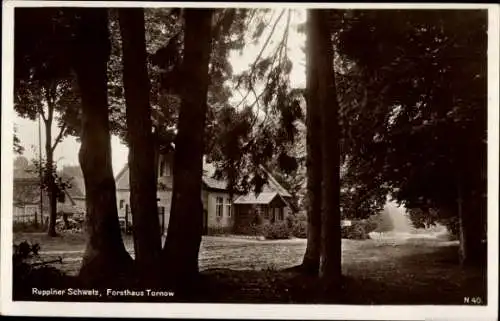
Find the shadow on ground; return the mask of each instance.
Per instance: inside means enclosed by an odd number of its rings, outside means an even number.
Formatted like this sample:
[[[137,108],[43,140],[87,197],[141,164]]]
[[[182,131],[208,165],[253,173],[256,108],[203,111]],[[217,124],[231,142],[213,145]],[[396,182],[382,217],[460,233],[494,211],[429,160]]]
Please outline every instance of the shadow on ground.
[[[134,289],[132,278],[126,277],[101,288],[99,296],[32,296],[32,287],[65,289],[78,288],[80,283],[75,276],[61,275],[52,270],[15,285],[14,300],[56,301],[139,302],[207,302],[230,303],[317,303],[415,305],[431,304],[436,305],[457,305],[464,304],[464,297],[478,297],[486,305],[486,263],[476,267],[461,267],[458,263],[458,245],[452,242],[438,242],[434,240],[410,239],[402,241],[393,240],[343,241],[343,273],[342,288],[336,300],[330,297],[325,297],[320,291],[321,285],[317,278],[303,275],[288,267],[299,263],[305,249],[305,242],[293,240],[273,243],[247,242],[215,238],[205,238],[200,255],[200,264],[205,266],[194,290],[187,296],[160,297],[142,296],[106,296],[107,288],[140,291],[145,289]],[[258,263],[256,267],[242,269],[250,259]],[[78,242],[69,237],[73,241],[71,248],[79,247]],[[55,244],[47,246],[51,251],[58,250]],[[73,251],[69,256],[80,256],[81,252]]]
[[[482,297],[482,303],[486,304],[486,290],[485,269],[478,267],[466,267],[462,268],[458,265],[457,246],[447,246],[430,253],[410,254],[395,264],[387,264],[387,262],[375,262],[368,267],[359,267],[356,273],[345,274],[342,281],[342,289],[339,295],[340,299],[336,302],[322,296],[320,291],[321,285],[317,279],[305,276],[291,270],[273,271],[235,271],[218,269],[204,272],[205,282],[205,292],[210,299],[201,301],[210,302],[255,303],[332,303],[364,305],[368,304],[391,305],[459,305],[464,304],[464,297]]]

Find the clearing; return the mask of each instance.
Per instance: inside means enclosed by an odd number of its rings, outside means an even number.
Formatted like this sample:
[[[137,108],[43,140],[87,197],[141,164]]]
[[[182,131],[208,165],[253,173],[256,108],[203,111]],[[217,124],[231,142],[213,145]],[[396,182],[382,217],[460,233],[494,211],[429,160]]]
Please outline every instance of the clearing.
[[[343,258],[342,266],[344,278],[343,303],[358,304],[464,304],[464,297],[480,297],[484,305],[486,301],[486,268],[476,267],[461,268],[458,264],[457,243],[431,238],[417,236],[412,238],[391,237],[361,241],[351,240],[343,240],[342,246]],[[315,280],[284,269],[300,264],[307,244],[304,239],[265,241],[227,237],[204,236],[199,255],[200,268],[207,279],[207,296],[203,299],[212,302],[260,302],[264,303],[291,302],[317,302],[309,287],[314,286]],[[69,274],[75,275],[78,270],[85,245],[85,240],[82,234],[64,234],[56,238],[48,238],[44,233],[15,233],[14,238],[15,244],[24,240],[41,245],[41,255],[44,260],[52,259],[61,256],[64,263],[59,267]],[[131,236],[125,236],[124,240],[127,250],[134,251]]]

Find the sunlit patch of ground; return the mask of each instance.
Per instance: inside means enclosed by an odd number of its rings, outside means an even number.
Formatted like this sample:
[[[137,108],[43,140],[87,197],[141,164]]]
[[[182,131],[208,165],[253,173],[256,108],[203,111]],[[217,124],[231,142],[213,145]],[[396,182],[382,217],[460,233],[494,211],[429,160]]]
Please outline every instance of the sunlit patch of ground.
[[[441,238],[415,235],[409,236],[394,235],[387,234],[375,239],[362,241],[350,240],[342,240],[342,266],[344,277],[344,288],[342,296],[344,303],[373,304],[463,304],[464,297],[481,297],[485,302],[486,286],[486,268],[461,268],[458,263],[457,250],[457,243]],[[200,267],[212,288],[220,289],[207,295],[207,300],[226,302],[316,302],[314,291],[310,287],[315,285],[315,280],[282,270],[300,264],[306,247],[306,241],[302,239],[271,241],[205,236],[202,241],[199,258]],[[25,240],[41,244],[43,259],[52,259],[58,256],[63,256],[62,270],[73,275],[77,274],[81,261],[85,239],[81,234],[68,234],[52,240],[43,234],[15,234],[15,243]],[[124,241],[128,250],[132,253],[133,245],[131,236],[125,236]]]

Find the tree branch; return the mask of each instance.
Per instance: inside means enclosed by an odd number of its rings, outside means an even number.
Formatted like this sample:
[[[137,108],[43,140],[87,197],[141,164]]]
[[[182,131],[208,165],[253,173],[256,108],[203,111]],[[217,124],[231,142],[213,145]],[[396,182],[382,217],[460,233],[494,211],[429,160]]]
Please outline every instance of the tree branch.
[[[45,124],[47,123],[47,119],[44,112],[43,107],[44,106],[40,107],[39,112],[40,115]]]
[[[257,64],[261,58],[263,53],[265,49],[269,43],[272,36],[273,35],[276,28],[284,13],[285,13],[285,9],[283,9],[273,25],[270,33],[256,58],[252,64],[250,70],[250,81],[255,69],[255,68]],[[242,77],[239,77],[236,87],[237,89],[241,85]]]
[[[66,123],[64,123],[60,129],[60,130],[57,136],[56,137],[55,141],[51,148],[52,150],[53,153],[58,144],[62,139],[63,135],[65,134],[67,127]]]

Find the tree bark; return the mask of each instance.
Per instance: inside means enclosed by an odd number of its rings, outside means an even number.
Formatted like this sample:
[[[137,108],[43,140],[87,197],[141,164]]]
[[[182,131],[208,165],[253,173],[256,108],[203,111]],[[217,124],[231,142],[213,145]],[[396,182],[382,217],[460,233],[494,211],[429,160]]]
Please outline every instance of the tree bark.
[[[457,209],[459,220],[459,239],[460,243],[459,254],[461,265],[476,265],[484,263],[486,251],[485,247],[482,243],[483,232],[482,234],[483,223],[481,217],[483,208],[482,204],[478,204],[472,197],[468,197],[464,195],[463,187],[459,179],[457,187]]]
[[[79,153],[79,159],[83,173],[86,193],[86,207],[87,211],[86,224],[88,240],[80,273],[81,278],[89,284],[103,285],[119,277],[121,273],[129,271],[132,261],[123,244],[118,218],[116,203],[116,188],[112,170],[111,149],[108,115],[107,90],[107,63],[110,51],[106,9],[76,9],[80,19],[77,25],[74,58],[74,65],[82,100],[82,120],[81,147]]]
[[[47,184],[47,191],[49,202],[49,218],[48,231],[47,229],[48,236],[53,237],[57,236],[56,228],[57,212],[57,198],[55,181],[53,176],[54,172],[54,164],[52,144],[52,135],[51,131],[52,127],[53,111],[54,108],[49,98],[47,98],[47,102],[49,110],[47,118],[45,122],[45,151],[46,155],[45,176],[45,184]]]
[[[328,10],[310,10],[311,28],[310,35],[316,44],[313,48],[314,52],[314,59],[317,63],[318,79],[318,100],[321,112],[321,135],[322,157],[322,185],[321,238],[321,251],[320,274],[325,291],[335,296],[340,288],[341,268],[341,241],[340,218],[340,158],[338,141],[339,141],[338,105],[333,65],[333,47],[330,30],[328,26]]]
[[[204,143],[204,129],[207,109],[208,69],[210,50],[212,15],[212,10],[204,9],[185,9],[185,32],[184,59],[182,65],[182,100],[175,146],[172,206],[167,236],[163,252],[163,260],[164,268],[177,284],[184,286],[185,282],[189,281],[198,274],[198,254],[201,240],[203,221],[203,208],[201,199],[202,159]]]
[[[119,19],[122,42],[123,58],[123,76],[125,92],[127,123],[127,132],[129,147],[130,200],[133,222],[133,233],[136,245],[135,254],[135,259],[142,277],[154,276],[161,250],[161,242],[157,203],[157,188],[155,164],[155,149],[152,132],[151,108],[149,101],[150,84],[147,69],[147,63],[145,37],[144,12],[142,8],[124,8],[119,10]]]
[[[307,51],[307,67],[306,71],[307,75],[307,106],[306,119],[307,133],[306,137],[307,161],[306,165],[307,169],[307,245],[306,250],[302,264],[302,268],[305,273],[318,276],[320,263],[321,245],[321,183],[322,179],[321,150],[321,118],[317,93],[318,87],[318,77],[317,62],[314,56],[314,49],[317,45],[317,37],[313,37],[309,32],[306,45]],[[313,21],[309,18],[307,24],[307,29],[311,31]]]

